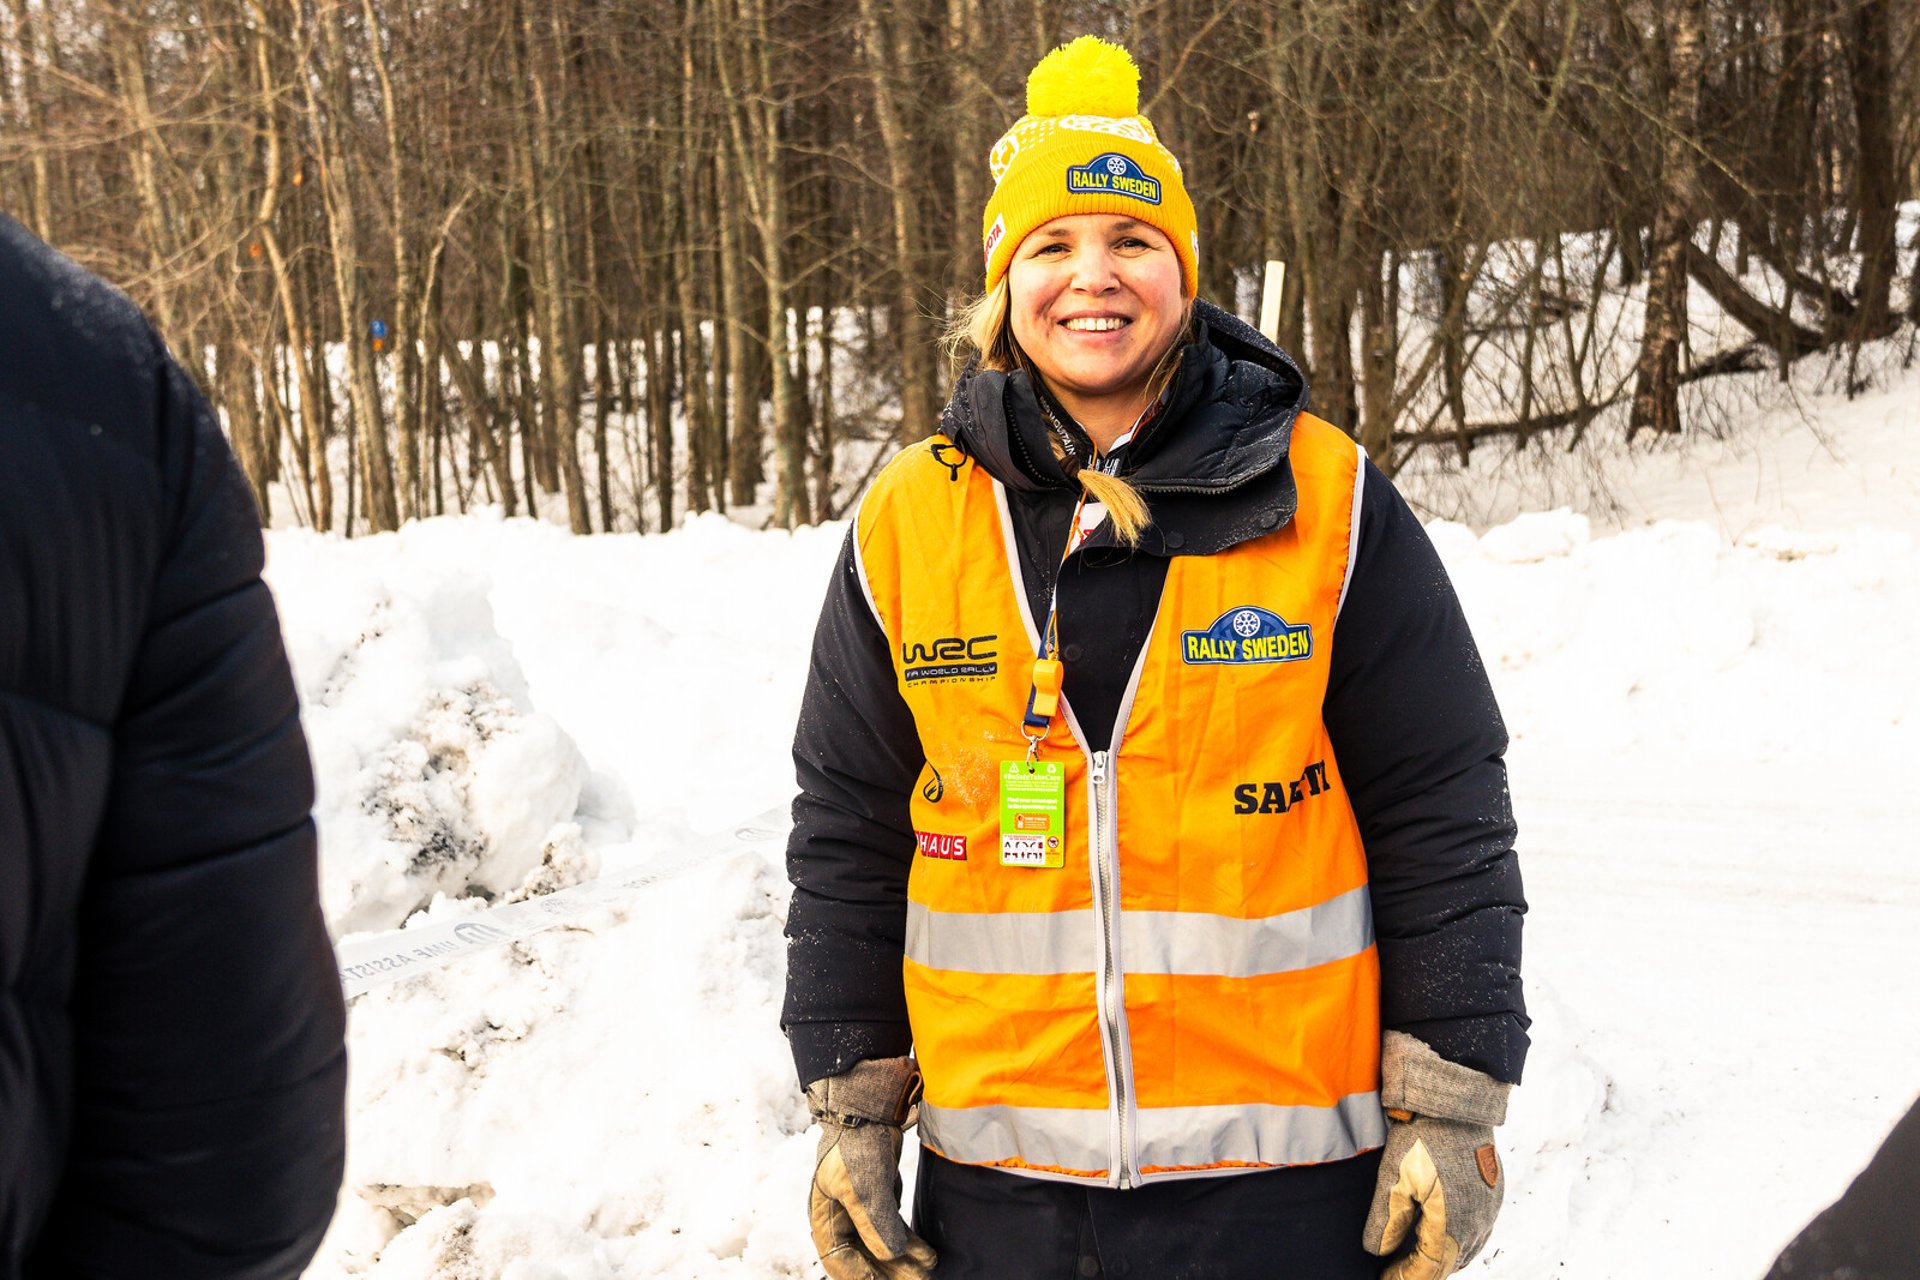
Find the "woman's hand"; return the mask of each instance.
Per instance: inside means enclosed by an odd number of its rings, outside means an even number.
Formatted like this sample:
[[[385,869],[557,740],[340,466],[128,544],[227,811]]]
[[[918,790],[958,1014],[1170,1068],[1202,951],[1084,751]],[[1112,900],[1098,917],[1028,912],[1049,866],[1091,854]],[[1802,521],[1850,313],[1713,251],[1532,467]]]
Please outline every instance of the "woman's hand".
[[[831,1280],[929,1280],[937,1259],[933,1249],[908,1228],[900,1212],[901,1181],[899,1167],[904,1129],[913,1123],[921,1079],[912,1057],[864,1060],[844,1073],[814,1082],[806,1089],[809,1111],[823,1128],[810,1194],[809,1215],[816,1250]]]
[[[1389,1031],[1384,1038],[1382,1060],[1382,1099],[1391,1123],[1372,1206],[1363,1233],[1364,1248],[1383,1257],[1402,1249],[1411,1235],[1412,1249],[1383,1270],[1382,1280],[1442,1280],[1471,1261],[1488,1240],[1504,1194],[1504,1178],[1493,1143],[1493,1127],[1504,1120],[1508,1086],[1480,1072],[1440,1058],[1428,1045],[1410,1035]]]

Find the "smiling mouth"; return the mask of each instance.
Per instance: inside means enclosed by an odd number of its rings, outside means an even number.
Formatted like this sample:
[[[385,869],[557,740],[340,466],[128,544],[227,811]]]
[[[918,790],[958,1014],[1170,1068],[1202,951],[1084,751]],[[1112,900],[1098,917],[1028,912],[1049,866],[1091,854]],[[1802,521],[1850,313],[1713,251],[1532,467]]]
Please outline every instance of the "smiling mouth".
[[[1107,332],[1117,330],[1129,325],[1132,321],[1119,317],[1078,317],[1061,322],[1064,327],[1072,331],[1085,332]]]

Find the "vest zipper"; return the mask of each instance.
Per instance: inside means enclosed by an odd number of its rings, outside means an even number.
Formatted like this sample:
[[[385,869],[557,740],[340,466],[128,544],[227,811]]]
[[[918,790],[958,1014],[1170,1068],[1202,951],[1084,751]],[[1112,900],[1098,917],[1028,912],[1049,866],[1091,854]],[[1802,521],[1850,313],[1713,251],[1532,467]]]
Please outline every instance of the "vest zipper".
[[[1129,1082],[1121,1030],[1115,1009],[1121,998],[1113,928],[1118,913],[1116,855],[1112,840],[1110,757],[1108,751],[1091,752],[1089,773],[1094,810],[1092,860],[1095,872],[1101,925],[1102,967],[1098,998],[1103,1036],[1107,1039],[1108,1059],[1115,1067],[1115,1100],[1119,1138],[1117,1185],[1124,1190],[1132,1185],[1129,1125]]]
[[[1096,990],[1097,1016],[1112,1083],[1111,1098],[1115,1117],[1112,1135],[1117,1141],[1117,1167],[1110,1176],[1111,1185],[1126,1189],[1138,1184],[1131,1149],[1132,1111],[1132,1067],[1116,941],[1119,912],[1117,826],[1112,797],[1112,756],[1120,744],[1151,645],[1150,638],[1141,648],[1117,717],[1109,751],[1085,752],[1086,740],[1069,702],[1063,698],[1059,707],[1074,740],[1087,757],[1094,820],[1090,832],[1089,863],[1100,914],[1100,976]],[[1041,641],[1027,594],[1023,562],[1003,482],[993,479],[994,498],[999,515],[1014,598],[1031,645],[1037,650]]]

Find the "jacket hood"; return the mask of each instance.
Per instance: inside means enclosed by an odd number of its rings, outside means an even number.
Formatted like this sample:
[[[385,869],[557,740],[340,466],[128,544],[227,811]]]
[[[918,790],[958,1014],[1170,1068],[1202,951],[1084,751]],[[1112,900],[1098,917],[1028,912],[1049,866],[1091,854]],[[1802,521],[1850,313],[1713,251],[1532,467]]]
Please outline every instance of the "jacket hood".
[[[1194,304],[1199,336],[1186,346],[1163,408],[1127,448],[1124,475],[1146,498],[1154,523],[1140,549],[1157,553],[1209,554],[1280,526],[1292,516],[1298,500],[1287,460],[1293,424],[1308,402],[1307,383],[1291,356],[1239,319],[1202,299]],[[958,380],[942,418],[942,432],[1011,491],[1079,490],[1054,454],[1040,398],[1050,394],[1022,369],[1009,374],[969,367]],[[1089,549],[1112,542],[1104,528],[1089,541]]]

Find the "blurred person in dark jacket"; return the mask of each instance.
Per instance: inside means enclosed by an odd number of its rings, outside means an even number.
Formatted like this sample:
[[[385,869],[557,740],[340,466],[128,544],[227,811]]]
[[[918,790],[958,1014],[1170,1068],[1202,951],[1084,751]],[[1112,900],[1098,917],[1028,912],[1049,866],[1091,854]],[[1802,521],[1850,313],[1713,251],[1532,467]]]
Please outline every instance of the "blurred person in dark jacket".
[[[255,503],[209,408],[133,304],[0,214],[0,981],[0,1279],[297,1277],[316,1249],[333,1210],[344,1162],[344,1013],[336,969],[318,903],[312,774],[274,604],[261,578],[263,546]]]
[[[1916,1101],[1845,1193],[1804,1228],[1775,1261],[1765,1280],[1906,1280],[1920,1274],[1920,1101]]]

